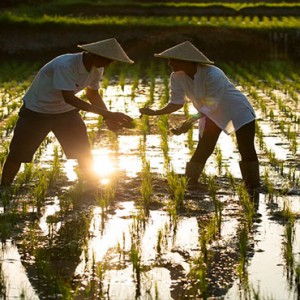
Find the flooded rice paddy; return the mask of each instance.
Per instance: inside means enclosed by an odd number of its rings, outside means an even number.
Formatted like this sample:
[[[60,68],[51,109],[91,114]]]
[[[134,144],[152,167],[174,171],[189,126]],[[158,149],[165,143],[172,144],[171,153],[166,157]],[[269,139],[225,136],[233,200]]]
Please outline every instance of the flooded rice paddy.
[[[299,84],[300,74],[297,68],[279,61],[256,65],[227,64],[222,66],[231,79],[249,96],[258,116],[256,144],[260,162],[261,188],[256,202],[251,200],[243,187],[238,163],[240,159],[234,136],[221,135],[217,147],[207,163],[204,173],[201,177],[202,186],[198,189],[188,190],[183,176],[186,163],[196,145],[198,131],[196,127],[177,137],[169,132],[195,111],[190,105],[167,117],[140,118],[138,109],[145,105],[160,107],[168,101],[168,81],[169,71],[163,63],[148,65],[144,68],[140,65],[123,68],[113,67],[107,70],[101,91],[109,107],[113,110],[126,112],[135,119],[135,128],[123,130],[117,133],[111,133],[97,115],[82,113],[89,131],[99,183],[96,189],[81,181],[76,161],[66,159],[54,137],[50,135],[36,154],[34,163],[24,165],[12,188],[1,194],[0,232],[2,244],[0,250],[1,260],[0,289],[1,299],[106,299],[115,300],[148,299],[260,299],[295,300],[300,298],[300,161],[299,157],[300,137]],[[23,78],[13,82],[1,81],[1,164],[4,160],[21,98],[31,80]]]

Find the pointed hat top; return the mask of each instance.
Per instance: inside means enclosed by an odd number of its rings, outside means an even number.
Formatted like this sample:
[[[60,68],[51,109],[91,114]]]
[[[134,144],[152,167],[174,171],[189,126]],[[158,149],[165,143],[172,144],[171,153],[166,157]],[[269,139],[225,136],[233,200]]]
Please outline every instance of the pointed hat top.
[[[206,56],[195,47],[191,42],[187,41],[186,41],[168,49],[158,54],[154,54],[155,57],[168,58],[181,60],[185,61],[189,61],[207,64],[214,64],[214,62],[209,60]]]
[[[78,45],[78,47],[91,53],[116,61],[118,61],[132,64],[134,61],[129,58],[121,46],[115,38],[112,38],[104,40],[88,44],[80,45]]]

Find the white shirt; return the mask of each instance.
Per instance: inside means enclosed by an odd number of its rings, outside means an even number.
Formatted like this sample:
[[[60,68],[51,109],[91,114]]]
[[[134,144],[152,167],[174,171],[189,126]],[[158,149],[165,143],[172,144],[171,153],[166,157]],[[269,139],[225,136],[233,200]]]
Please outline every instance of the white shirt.
[[[87,87],[95,90],[99,89],[100,81],[104,71],[104,67],[98,69],[93,67],[89,73],[85,68],[83,62],[83,53],[78,53],[74,54],[65,54],[57,57],[42,67],[34,79],[31,85],[23,98],[26,108],[36,112],[52,114],[62,113],[74,110],[74,106],[66,103],[64,99],[61,91],[74,91],[75,94]]]
[[[237,130],[242,126],[254,120],[255,118],[255,113],[246,96],[233,85],[221,69],[215,66],[209,65],[198,65],[194,79],[192,79],[182,71],[173,72],[170,77],[170,102],[176,104],[184,104],[186,98],[188,98],[199,112],[205,115],[227,134],[231,134]]]

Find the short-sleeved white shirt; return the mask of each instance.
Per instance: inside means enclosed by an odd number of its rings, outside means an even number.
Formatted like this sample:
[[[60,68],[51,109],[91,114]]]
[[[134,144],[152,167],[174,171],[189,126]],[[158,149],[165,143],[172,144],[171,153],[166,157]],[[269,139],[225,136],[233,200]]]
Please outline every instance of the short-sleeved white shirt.
[[[65,54],[55,58],[40,69],[23,98],[26,108],[36,112],[52,114],[62,113],[74,110],[74,106],[66,103],[64,99],[61,91],[74,91],[75,94],[87,87],[96,90],[100,88],[100,80],[104,72],[104,68],[100,68],[98,69],[93,67],[89,73],[85,68],[83,62],[83,53],[78,53],[74,54]]]
[[[223,71],[216,66],[208,65],[198,65],[194,79],[192,79],[182,71],[173,72],[170,77],[170,102],[176,104],[184,104],[186,98],[188,98],[193,104],[196,109],[216,123],[225,133],[230,134],[237,130],[242,126],[254,120],[255,118],[255,113],[246,96],[233,85]]]

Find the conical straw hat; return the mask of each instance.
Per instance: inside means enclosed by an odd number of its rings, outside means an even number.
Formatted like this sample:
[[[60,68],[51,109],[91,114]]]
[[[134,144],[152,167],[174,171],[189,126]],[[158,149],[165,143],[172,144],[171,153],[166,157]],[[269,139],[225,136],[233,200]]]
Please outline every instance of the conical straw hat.
[[[134,61],[129,58],[121,46],[115,38],[111,38],[101,41],[100,41],[93,43],[81,45],[78,45],[78,47],[91,53],[110,59],[116,61],[118,61],[132,64]]]
[[[189,61],[207,64],[214,64],[214,62],[209,60],[205,55],[196,48],[193,44],[188,41],[182,43],[168,49],[158,54],[154,54],[155,57],[168,58],[181,60],[185,61]]]

